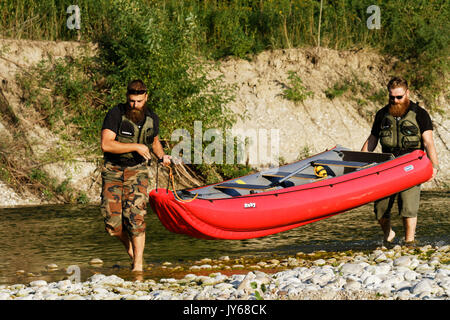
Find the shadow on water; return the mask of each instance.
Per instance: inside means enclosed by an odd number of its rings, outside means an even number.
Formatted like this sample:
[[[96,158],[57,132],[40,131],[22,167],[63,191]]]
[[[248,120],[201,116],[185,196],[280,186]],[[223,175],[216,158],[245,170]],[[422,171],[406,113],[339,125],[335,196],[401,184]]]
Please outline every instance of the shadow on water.
[[[74,264],[84,269],[84,279],[96,272],[119,274],[123,269],[129,269],[130,262],[121,244],[106,234],[98,206],[77,206],[60,205],[56,206],[25,207],[0,209],[0,233],[2,237],[0,256],[0,284],[20,283],[25,276],[46,275],[50,281],[61,280],[66,273],[62,269]],[[154,214],[150,212],[147,217],[147,241],[145,253],[145,262],[159,264],[165,261],[174,262],[187,262],[204,258],[217,258],[224,255],[232,257],[248,256],[287,255],[301,251],[306,253],[320,250],[331,251],[360,250],[371,250],[381,245],[381,232],[374,218],[372,203],[363,206],[327,219],[281,233],[256,239],[240,240],[201,240],[182,235],[171,233],[165,229]],[[450,220],[448,192],[423,192],[416,236],[420,244],[444,245],[450,243]],[[397,210],[393,211],[393,227],[398,236],[397,240],[401,244],[403,232],[402,222]],[[104,266],[96,271],[89,267],[89,261],[93,258],[101,258],[104,262]],[[60,267],[59,273],[45,273],[46,266],[53,263]],[[17,270],[24,270],[20,275],[16,275]]]

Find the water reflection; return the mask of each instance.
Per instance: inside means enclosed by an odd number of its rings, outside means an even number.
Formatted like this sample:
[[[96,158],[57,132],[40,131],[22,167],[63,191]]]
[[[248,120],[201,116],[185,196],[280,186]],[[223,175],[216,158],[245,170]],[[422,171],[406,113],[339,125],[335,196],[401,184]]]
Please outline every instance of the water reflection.
[[[88,263],[93,258],[101,258],[104,262],[104,267],[117,274],[130,267],[130,262],[120,242],[105,233],[98,206],[43,206],[39,207],[25,207],[10,209],[0,209],[0,233],[2,237],[0,252],[0,283],[17,283],[16,270],[25,270],[25,274],[30,273],[41,274],[48,264],[55,263],[61,268],[66,268],[70,265],[77,265],[88,270]],[[261,238],[245,240],[202,240],[168,232],[161,224],[155,215],[150,212],[147,218],[147,243],[145,253],[145,263],[176,262],[180,261],[197,260],[205,257],[216,258],[223,255],[235,257],[243,255],[260,255],[274,253],[292,254],[299,251],[308,252],[319,250],[336,251],[352,249],[372,249],[381,244],[381,232],[374,218],[372,203],[339,215],[289,231]],[[450,242],[450,220],[448,192],[423,192],[416,238],[423,244],[426,243],[444,245]],[[402,220],[394,209],[393,227],[400,239],[403,234]],[[88,276],[92,271],[83,273]]]

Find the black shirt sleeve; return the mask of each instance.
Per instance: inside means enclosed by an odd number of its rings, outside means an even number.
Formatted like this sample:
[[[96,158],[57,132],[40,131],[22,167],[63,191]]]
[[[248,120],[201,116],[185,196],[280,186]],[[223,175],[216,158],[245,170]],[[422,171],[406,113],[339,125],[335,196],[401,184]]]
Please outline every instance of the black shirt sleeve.
[[[153,119],[154,131],[154,136],[156,137],[159,133],[159,118],[156,113],[155,113],[151,111],[151,115]]]
[[[103,122],[102,129],[108,129],[116,133],[117,134],[118,133],[121,120],[122,116],[118,105],[108,111],[107,115],[105,117]]]
[[[381,109],[376,113],[374,122],[372,126],[371,133],[371,134],[377,138],[379,138],[379,135],[381,127],[381,122],[383,119],[387,110],[388,106],[385,106],[385,107]]]
[[[421,133],[422,133],[428,130],[433,130],[433,126],[431,118],[429,114],[426,110],[419,106],[418,105],[417,112],[417,117],[416,117]]]

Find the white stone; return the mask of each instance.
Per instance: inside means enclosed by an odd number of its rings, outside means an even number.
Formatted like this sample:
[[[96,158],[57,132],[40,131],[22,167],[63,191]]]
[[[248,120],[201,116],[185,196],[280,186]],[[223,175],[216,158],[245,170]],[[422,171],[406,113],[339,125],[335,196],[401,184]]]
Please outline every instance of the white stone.
[[[419,275],[418,273],[412,270],[410,270],[404,273],[404,277],[406,281],[412,281],[416,280]]]
[[[430,259],[428,263],[430,264],[428,265],[435,266],[440,264],[440,259],[438,257],[434,257]]]
[[[377,275],[388,274],[391,269],[391,266],[388,264],[384,262],[377,265],[375,270],[374,271],[374,275]]]
[[[232,289],[234,288],[232,284],[228,283],[227,283],[222,282],[217,284],[213,287],[220,290]]]
[[[197,275],[193,274],[186,274],[184,278],[186,281],[194,281],[197,277]]]
[[[91,265],[98,266],[103,264],[103,261],[101,259],[97,258],[94,258],[90,260],[89,264]]]
[[[409,256],[403,256],[396,258],[393,263],[394,266],[409,267],[411,263],[411,257]]]
[[[106,276],[102,274],[94,274],[94,275],[90,277],[89,281],[93,282],[94,283],[99,281],[105,278],[106,278]]]
[[[99,287],[95,287],[91,290],[96,294],[103,294],[105,295],[109,293],[110,292],[106,289],[102,287],[98,286]]]
[[[178,281],[174,278],[163,278],[159,280],[161,281],[159,282],[164,283],[175,283]]]
[[[450,251],[450,245],[445,245],[440,247],[436,250],[439,252],[446,252]]]
[[[326,261],[323,259],[319,259],[314,261],[314,265],[318,266],[322,266],[326,264]]]
[[[366,285],[371,285],[369,284],[375,285],[379,285],[382,281],[379,277],[375,275],[371,275],[364,280],[363,284]]]
[[[47,286],[47,282],[44,280],[38,280],[30,282],[30,286],[33,287],[38,287]]]
[[[362,286],[360,282],[358,281],[348,279],[344,287],[347,290],[360,290]]]
[[[54,271],[58,269],[58,265],[57,265],[53,263],[48,265],[46,266],[48,267],[46,267],[48,271]]]
[[[12,299],[10,294],[9,294],[5,292],[0,292],[0,300],[10,300]]]
[[[402,290],[398,292],[397,295],[396,295],[399,300],[407,300],[411,299],[411,294],[409,290]]]
[[[411,287],[411,283],[407,281],[402,281],[400,282],[399,282],[395,284],[394,283],[394,288],[399,291],[407,289],[410,289]]]
[[[386,261],[387,259],[386,255],[383,252],[377,256],[375,256],[377,257],[373,260],[378,263],[381,262]]]
[[[320,286],[324,286],[328,283],[334,279],[334,275],[329,273],[323,273],[321,274],[317,274],[312,277],[311,280],[312,283]]]
[[[426,263],[422,264],[421,264],[415,268],[415,271],[421,273],[426,273],[430,271],[434,271],[434,267],[429,265]]]
[[[188,269],[192,271],[197,271],[201,269],[200,266],[193,265],[195,266],[192,266]]]
[[[412,293],[416,295],[427,294],[431,293],[432,289],[432,284],[430,280],[429,279],[425,279],[416,284],[412,290]]]
[[[345,275],[346,274],[350,274],[359,275],[363,270],[364,268],[365,267],[360,264],[347,263],[342,266],[340,271]]]
[[[104,285],[116,286],[121,285],[125,283],[125,280],[115,275],[111,275],[106,277],[104,277],[96,283]]]

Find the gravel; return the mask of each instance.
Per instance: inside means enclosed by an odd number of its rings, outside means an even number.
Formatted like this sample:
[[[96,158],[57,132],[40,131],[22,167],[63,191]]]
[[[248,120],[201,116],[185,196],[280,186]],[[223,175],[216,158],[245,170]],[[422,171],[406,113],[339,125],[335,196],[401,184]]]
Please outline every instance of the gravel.
[[[243,274],[233,274],[233,269],[213,270],[212,266],[224,261],[234,263],[229,257],[207,263],[200,259],[196,268],[190,267],[182,277],[176,278],[147,279],[140,281],[128,281],[114,275],[95,274],[84,282],[76,282],[69,280],[48,283],[44,280],[35,280],[28,284],[0,285],[0,300],[7,300],[234,300],[280,300],[311,299],[315,300],[382,299],[394,299],[403,300],[426,299],[450,300],[450,245],[435,247],[429,245],[416,248],[402,247],[398,245],[390,249],[382,247],[368,253],[335,253],[319,252],[311,254],[298,253],[295,257],[262,261],[252,265],[243,265]],[[166,262],[165,268],[178,268]],[[264,266],[276,269],[260,269]]]

